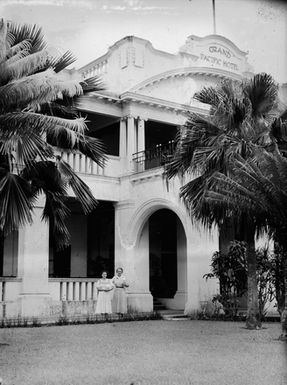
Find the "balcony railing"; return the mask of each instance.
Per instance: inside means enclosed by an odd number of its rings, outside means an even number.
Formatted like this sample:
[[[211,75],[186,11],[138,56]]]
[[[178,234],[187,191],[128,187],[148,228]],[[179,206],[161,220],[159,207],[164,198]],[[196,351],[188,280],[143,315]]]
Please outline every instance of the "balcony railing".
[[[133,161],[135,165],[135,171],[140,172],[157,167],[163,166],[166,163],[172,158],[175,147],[175,143],[173,139],[167,143],[163,144],[159,144],[152,148],[142,151],[133,154]]]
[[[97,296],[97,292],[96,283],[98,278],[94,279],[90,278],[49,278],[49,288],[50,294],[53,300],[62,301],[83,301],[96,300]]]
[[[97,163],[91,160],[86,156],[80,153],[76,153],[70,152],[62,151],[61,150],[60,155],[63,159],[65,161],[70,165],[73,170],[80,173],[96,175],[104,175],[104,169],[100,167]]]

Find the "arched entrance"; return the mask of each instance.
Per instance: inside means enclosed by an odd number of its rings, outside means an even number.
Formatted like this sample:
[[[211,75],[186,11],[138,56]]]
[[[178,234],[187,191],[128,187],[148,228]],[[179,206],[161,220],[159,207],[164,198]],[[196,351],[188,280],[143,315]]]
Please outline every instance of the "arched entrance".
[[[160,303],[171,309],[183,309],[186,301],[186,276],[187,272],[186,265],[186,239],[183,227],[180,220],[174,212],[168,209],[160,209],[152,214],[148,220],[149,257],[149,281],[150,291],[156,303]]]
[[[153,298],[157,299],[168,309],[183,310],[188,300],[187,295],[187,258],[190,242],[187,242],[187,234],[190,234],[192,229],[184,211],[179,205],[172,201],[160,198],[149,200],[141,204],[128,220],[123,210],[116,210],[116,248],[118,248],[116,265],[120,264],[124,267],[126,274],[130,279],[129,303],[131,308],[141,311],[151,311],[153,306]],[[160,277],[160,285],[156,284],[157,276]],[[127,232],[123,232],[124,224]]]
[[[177,233],[176,235],[177,220],[176,215],[171,211],[166,209],[162,209],[152,214],[149,220],[149,259],[150,281],[150,290],[153,297],[160,298],[173,298],[177,290]]]

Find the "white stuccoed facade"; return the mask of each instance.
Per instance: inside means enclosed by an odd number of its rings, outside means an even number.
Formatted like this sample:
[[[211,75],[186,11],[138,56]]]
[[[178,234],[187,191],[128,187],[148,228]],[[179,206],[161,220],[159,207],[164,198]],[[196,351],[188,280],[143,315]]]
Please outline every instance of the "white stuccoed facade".
[[[96,75],[101,75],[106,87],[105,91],[82,96],[77,106],[83,113],[95,114],[95,122],[104,120],[103,127],[110,121],[118,123],[119,138],[118,155],[110,155],[106,167],[102,169],[76,154],[62,154],[89,186],[97,200],[112,202],[114,206],[114,267],[122,266],[129,282],[128,303],[132,311],[151,311],[153,307],[153,297],[150,290],[150,277],[149,218],[160,209],[167,209],[176,214],[177,287],[173,297],[159,298],[169,309],[184,309],[187,314],[200,310],[200,304],[218,292],[217,280],[206,281],[201,277],[208,272],[212,253],[218,249],[218,236],[215,228],[212,234],[206,233],[198,224],[193,224],[184,206],[179,199],[180,180],[176,178],[167,185],[162,176],[163,170],[161,166],[147,168],[144,162],[135,162],[135,153],[146,151],[147,129],[149,122],[178,126],[184,124],[186,111],[208,113],[208,108],[193,99],[193,94],[204,86],[215,85],[225,78],[240,80],[251,75],[251,69],[247,61],[247,56],[230,41],[222,36],[211,35],[203,38],[191,36],[175,55],[154,49],[150,42],[136,37],[127,37],[115,43],[105,55],[88,64],[79,70],[84,78]],[[63,309],[71,315],[93,313],[95,300],[95,278],[88,278],[87,249],[86,241],[87,220],[84,216],[71,218],[71,268],[69,277],[49,278],[49,226],[39,220],[44,202],[41,198],[35,211],[33,224],[10,236],[4,244],[3,278],[0,278],[0,317],[44,317],[63,314]],[[148,135],[152,138],[154,133],[150,130]],[[160,135],[164,136],[163,129],[161,125]]]

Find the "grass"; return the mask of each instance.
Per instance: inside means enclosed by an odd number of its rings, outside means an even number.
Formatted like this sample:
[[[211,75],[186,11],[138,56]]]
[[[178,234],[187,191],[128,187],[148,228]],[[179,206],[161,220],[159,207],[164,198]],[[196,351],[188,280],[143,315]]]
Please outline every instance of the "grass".
[[[11,318],[5,318],[0,321],[0,328],[34,327],[49,326],[59,326],[70,325],[91,324],[103,323],[124,322],[139,321],[148,320],[157,320],[162,319],[161,315],[157,312],[148,312],[144,313],[136,312],[130,312],[121,316],[114,314],[110,314],[106,316],[102,315],[70,316],[72,317],[65,316],[61,316],[56,319],[39,319],[34,317],[30,318],[25,317]]]
[[[25,385],[132,385],[225,385],[240,385],[244,384],[261,385],[282,385],[286,383],[286,362],[287,344],[278,340],[281,331],[278,323],[266,324],[263,330],[247,331],[242,323],[187,320],[183,321],[149,321],[134,322],[113,322],[93,324],[34,328],[12,328],[0,330],[0,374],[4,385],[20,384]]]

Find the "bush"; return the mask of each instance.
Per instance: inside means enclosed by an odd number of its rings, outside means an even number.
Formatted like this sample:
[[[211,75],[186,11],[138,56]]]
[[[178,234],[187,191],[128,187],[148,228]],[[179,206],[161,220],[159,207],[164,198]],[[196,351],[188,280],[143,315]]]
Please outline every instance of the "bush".
[[[212,255],[211,272],[202,276],[207,279],[215,277],[219,279],[220,285],[220,294],[217,299],[222,303],[227,317],[237,317],[239,308],[244,296],[247,292],[247,273],[246,246],[245,242],[235,241],[230,242],[229,250],[227,254],[223,254],[217,251]],[[276,299],[278,306],[278,310],[280,314],[284,308],[284,299],[285,287],[284,278],[283,261],[286,256],[278,245],[275,245],[273,254],[266,248],[256,249],[257,269],[258,299],[259,303],[259,312],[262,319],[266,313],[266,303]]]

